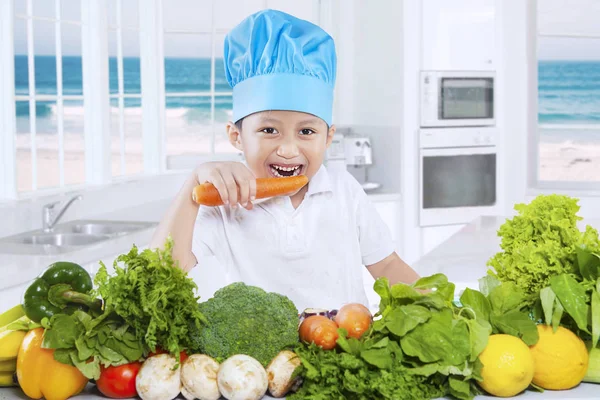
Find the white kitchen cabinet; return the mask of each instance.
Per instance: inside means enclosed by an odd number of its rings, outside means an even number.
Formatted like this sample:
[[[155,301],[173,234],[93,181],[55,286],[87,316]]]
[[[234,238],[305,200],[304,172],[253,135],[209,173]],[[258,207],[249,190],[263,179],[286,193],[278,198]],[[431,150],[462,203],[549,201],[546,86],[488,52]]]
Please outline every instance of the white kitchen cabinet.
[[[496,29],[495,0],[422,0],[422,70],[495,70]]]

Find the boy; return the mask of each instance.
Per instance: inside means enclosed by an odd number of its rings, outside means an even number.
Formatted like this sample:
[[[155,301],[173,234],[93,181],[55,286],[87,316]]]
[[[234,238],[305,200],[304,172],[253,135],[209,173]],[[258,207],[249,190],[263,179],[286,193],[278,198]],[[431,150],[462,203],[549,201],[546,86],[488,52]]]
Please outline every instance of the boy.
[[[150,247],[161,247],[169,233],[174,241],[173,255],[188,272],[202,255],[214,255],[224,268],[235,273],[244,283],[287,295],[300,310],[309,307],[337,308],[348,302],[368,303],[363,289],[362,268],[367,267],[374,278],[385,276],[393,283],[400,282],[412,283],[419,277],[394,251],[389,232],[359,184],[347,171],[329,171],[322,165],[326,150],[336,130],[331,123],[336,66],[334,40],[318,26],[279,11],[263,10],[245,19],[226,36],[224,51],[225,72],[233,91],[233,121],[227,124],[227,133],[231,144],[244,153],[246,164],[234,162],[213,162],[200,165],[185,183],[155,233]],[[305,174],[310,183],[291,196],[274,198],[255,204],[255,179],[261,177],[278,177]],[[194,185],[209,181],[216,186],[225,205],[220,207],[199,207],[190,199]]]

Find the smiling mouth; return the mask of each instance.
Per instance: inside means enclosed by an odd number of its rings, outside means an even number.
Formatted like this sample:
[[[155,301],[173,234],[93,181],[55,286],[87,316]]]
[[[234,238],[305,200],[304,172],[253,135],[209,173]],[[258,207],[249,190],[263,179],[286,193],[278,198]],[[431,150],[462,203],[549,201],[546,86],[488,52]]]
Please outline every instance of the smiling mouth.
[[[298,176],[302,172],[303,166],[302,164],[290,165],[270,164],[270,171],[273,176],[278,177],[283,177]]]

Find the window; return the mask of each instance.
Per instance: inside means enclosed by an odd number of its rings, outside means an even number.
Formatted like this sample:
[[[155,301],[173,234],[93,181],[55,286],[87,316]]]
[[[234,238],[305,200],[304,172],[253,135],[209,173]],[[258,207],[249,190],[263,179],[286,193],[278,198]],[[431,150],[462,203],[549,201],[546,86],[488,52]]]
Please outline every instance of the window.
[[[71,190],[74,186],[106,184],[123,177],[162,173],[166,169],[189,168],[197,164],[199,158],[240,158],[238,151],[229,144],[225,134],[225,125],[232,115],[232,93],[223,73],[223,42],[228,31],[245,17],[262,8],[276,8],[315,22],[319,20],[320,1],[270,0],[115,0],[0,0],[0,34],[10,39],[0,43],[0,151],[5,167],[0,173],[0,199],[26,197],[40,190],[53,192]]]
[[[15,154],[17,191],[24,192],[84,183],[85,171],[83,136],[83,107],[81,45],[81,13],[78,1],[49,2],[36,0],[14,2],[14,51],[16,134],[15,140],[16,150]]]
[[[109,0],[108,5],[108,40],[109,74],[110,120],[110,148],[111,170],[113,177],[137,174],[143,172],[143,151],[142,106],[139,31],[139,7],[138,0]]]
[[[538,112],[538,150],[537,180],[540,186],[569,187],[583,189],[600,187],[600,111],[600,23],[600,2],[593,0],[537,0]]]

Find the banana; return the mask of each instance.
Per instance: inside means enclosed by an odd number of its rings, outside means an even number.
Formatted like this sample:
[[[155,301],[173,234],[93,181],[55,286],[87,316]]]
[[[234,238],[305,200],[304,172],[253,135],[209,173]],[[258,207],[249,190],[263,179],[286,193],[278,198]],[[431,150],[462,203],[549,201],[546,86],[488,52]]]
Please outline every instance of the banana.
[[[17,358],[4,361],[0,361],[0,373],[15,372],[16,370],[16,359]]]
[[[10,360],[16,358],[21,344],[27,332],[25,331],[18,331],[7,330],[0,332],[0,361],[5,361]]]
[[[12,308],[0,314],[0,327],[2,327],[20,318],[25,315],[24,309],[20,303]]]
[[[0,387],[4,387],[17,386],[17,385],[14,378],[14,372],[0,372]]]

